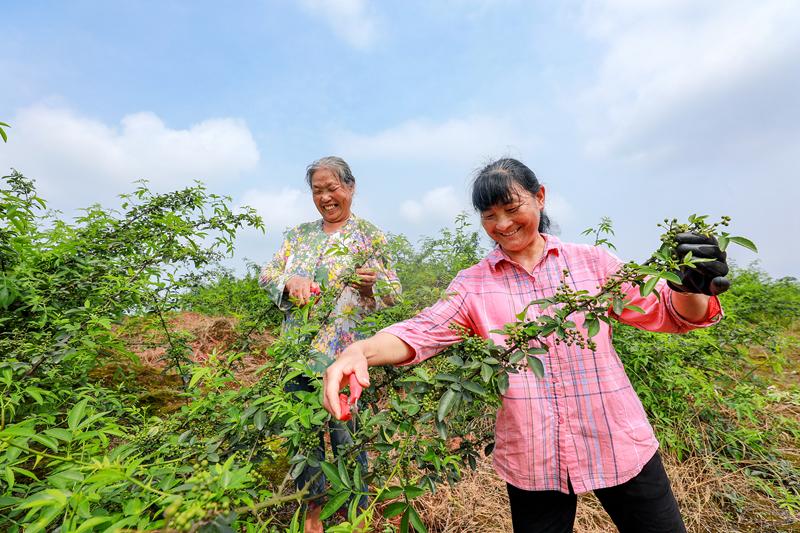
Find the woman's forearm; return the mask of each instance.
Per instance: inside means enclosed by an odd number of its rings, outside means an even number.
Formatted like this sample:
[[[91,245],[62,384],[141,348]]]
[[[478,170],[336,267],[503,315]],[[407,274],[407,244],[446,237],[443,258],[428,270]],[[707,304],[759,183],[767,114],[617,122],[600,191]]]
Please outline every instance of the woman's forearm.
[[[369,366],[378,366],[399,364],[409,360],[415,355],[413,348],[399,338],[389,333],[378,333],[372,337],[365,339],[354,344],[359,346],[367,360]]]
[[[690,322],[702,322],[707,316],[710,297],[703,294],[683,293],[672,291],[671,295],[673,307],[681,317]]]

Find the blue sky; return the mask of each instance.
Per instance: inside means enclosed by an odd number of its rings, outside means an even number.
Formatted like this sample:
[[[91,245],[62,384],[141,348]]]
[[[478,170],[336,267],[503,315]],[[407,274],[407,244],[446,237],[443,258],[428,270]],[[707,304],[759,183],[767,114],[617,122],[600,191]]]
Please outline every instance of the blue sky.
[[[400,2],[353,0],[262,1],[228,4],[194,1],[124,2],[4,2],[0,24],[0,120],[11,124],[9,143],[0,145],[0,168],[14,167],[35,179],[51,206],[67,213],[96,201],[114,206],[116,194],[131,190],[134,179],[147,178],[156,190],[170,190],[201,178],[211,189],[257,208],[267,221],[268,234],[245,233],[233,264],[241,268],[244,257],[261,263],[273,255],[284,227],[316,217],[303,181],[304,167],[318,157],[337,153],[350,163],[358,181],[354,210],[386,230],[415,238],[434,234],[461,210],[469,210],[468,189],[471,173],[494,156],[512,155],[532,166],[548,189],[548,208],[564,239],[581,240],[580,231],[607,215],[614,220],[620,257],[642,260],[658,243],[657,221],[698,212],[733,217],[732,232],[753,238],[762,253],[732,250],[732,259],[743,265],[757,259],[772,276],[800,276],[796,235],[800,234],[798,159],[800,132],[800,4],[794,1],[587,0],[557,3],[504,0],[437,0]]]

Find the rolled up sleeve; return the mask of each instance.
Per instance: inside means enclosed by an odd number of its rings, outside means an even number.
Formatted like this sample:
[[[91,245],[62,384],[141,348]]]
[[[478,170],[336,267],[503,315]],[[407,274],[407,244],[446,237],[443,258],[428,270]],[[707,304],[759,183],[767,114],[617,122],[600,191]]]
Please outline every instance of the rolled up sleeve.
[[[691,322],[682,317],[673,306],[672,299],[673,290],[667,285],[666,281],[662,279],[656,285],[657,294],[650,294],[643,298],[637,286],[629,285],[624,287],[625,297],[628,304],[640,307],[645,313],[640,313],[631,309],[626,309],[618,315],[612,312],[610,314],[622,323],[641,329],[656,332],[685,333],[694,329],[711,326],[721,320],[723,313],[719,299],[715,296],[710,298],[706,315],[701,322]],[[601,267],[608,277],[617,272],[623,263],[611,253],[598,248]]]
[[[471,330],[467,309],[468,293],[462,283],[457,278],[448,286],[446,298],[441,299],[412,318],[385,328],[380,331],[392,334],[407,343],[414,351],[414,357],[398,365],[399,366],[419,363],[435,355],[450,346],[461,341],[461,336],[450,326],[457,325]]]

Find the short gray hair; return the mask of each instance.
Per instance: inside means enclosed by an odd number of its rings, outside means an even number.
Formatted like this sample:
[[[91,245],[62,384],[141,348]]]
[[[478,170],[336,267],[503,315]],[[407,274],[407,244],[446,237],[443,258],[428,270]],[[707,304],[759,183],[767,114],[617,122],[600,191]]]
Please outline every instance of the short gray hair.
[[[313,174],[317,171],[323,169],[329,170],[335,174],[341,183],[351,188],[355,187],[355,179],[349,166],[342,158],[335,156],[327,156],[319,159],[310,164],[306,170],[306,181],[311,188]]]

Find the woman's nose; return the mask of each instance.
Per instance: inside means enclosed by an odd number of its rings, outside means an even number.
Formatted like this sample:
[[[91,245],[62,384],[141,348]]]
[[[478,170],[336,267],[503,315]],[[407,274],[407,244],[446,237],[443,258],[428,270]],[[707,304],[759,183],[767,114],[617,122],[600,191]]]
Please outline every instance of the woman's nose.
[[[505,230],[510,228],[512,224],[512,221],[507,217],[500,217],[496,222],[496,229],[501,231],[505,231]]]

